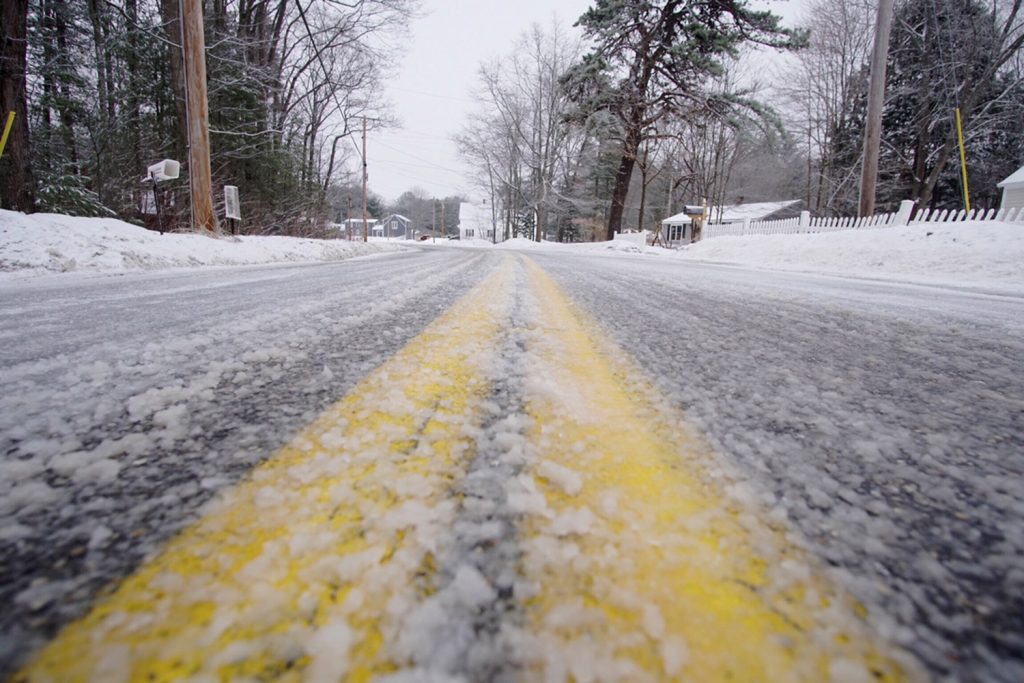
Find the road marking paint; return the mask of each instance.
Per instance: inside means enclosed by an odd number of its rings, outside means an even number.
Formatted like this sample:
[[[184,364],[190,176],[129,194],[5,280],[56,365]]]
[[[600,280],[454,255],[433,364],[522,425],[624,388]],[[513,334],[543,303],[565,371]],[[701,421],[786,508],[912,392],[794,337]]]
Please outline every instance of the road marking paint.
[[[534,425],[528,435],[534,447],[534,465],[509,486],[509,502],[530,515],[521,527],[522,569],[532,593],[526,600],[535,651],[530,678],[548,681],[631,681],[658,680],[731,681],[897,681],[921,676],[913,661],[874,641],[863,621],[864,609],[842,594],[780,530],[764,521],[754,505],[741,503],[743,488],[714,468],[708,450],[671,410],[638,368],[627,361],[541,269],[528,260],[537,324],[528,343],[525,402]]]
[[[387,644],[395,639],[403,613],[434,590],[434,555],[458,504],[451,494],[471,458],[481,401],[490,393],[488,360],[503,323],[502,299],[492,293],[509,287],[511,268],[507,262],[484,281],[239,485],[215,499],[201,518],[98,603],[87,616],[69,625],[13,679],[17,681],[330,680],[364,681],[401,666],[389,657]]]

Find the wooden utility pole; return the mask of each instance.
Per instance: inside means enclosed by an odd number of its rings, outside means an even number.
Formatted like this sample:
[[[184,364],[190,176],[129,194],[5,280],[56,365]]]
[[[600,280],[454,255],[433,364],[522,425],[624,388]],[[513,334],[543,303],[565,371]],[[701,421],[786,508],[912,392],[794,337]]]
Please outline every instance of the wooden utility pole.
[[[880,0],[876,22],[875,36],[870,73],[868,104],[860,194],[859,213],[861,217],[873,215],[875,208],[875,200],[880,150],[881,124],[885,85],[888,49],[889,47],[894,0]]]
[[[367,184],[368,180],[367,161],[367,152],[366,148],[367,140],[367,123],[364,117],[362,123],[362,207],[363,229],[363,241],[368,242],[368,225],[367,202]]]
[[[432,203],[432,242],[436,243],[437,223],[437,205],[435,199]]]
[[[445,203],[443,199],[441,201],[441,231],[443,235],[447,235],[445,221]]]
[[[181,0],[183,49],[185,68],[186,105],[189,143],[189,175],[193,224],[200,229],[215,232],[218,228],[213,202],[209,140],[207,83],[202,5],[202,0]]]

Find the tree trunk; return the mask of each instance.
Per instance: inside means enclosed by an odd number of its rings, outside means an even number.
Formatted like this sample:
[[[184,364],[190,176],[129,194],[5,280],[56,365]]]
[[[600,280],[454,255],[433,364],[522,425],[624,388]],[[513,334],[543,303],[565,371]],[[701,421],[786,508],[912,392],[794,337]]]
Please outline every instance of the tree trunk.
[[[638,128],[631,126],[626,132],[626,138],[623,142],[623,156],[618,163],[618,169],[615,173],[615,185],[611,192],[611,209],[608,213],[608,229],[603,239],[610,240],[615,240],[615,232],[623,232],[623,215],[626,211],[626,199],[630,192],[630,181],[633,176],[633,167],[637,162],[637,149],[640,145],[640,132]]]
[[[187,129],[187,113],[185,107],[185,88],[181,46],[182,42],[178,0],[160,0],[161,18],[164,24],[167,37],[172,46],[168,47],[169,55],[169,62],[168,66],[176,113],[175,138],[175,158],[180,161],[183,165],[187,165],[188,138]]]
[[[128,92],[127,103],[128,135],[130,147],[129,156],[132,172],[142,172],[146,165],[142,145],[141,98],[142,81],[140,71],[140,54],[142,50],[139,39],[139,22],[137,0],[126,0],[124,5],[126,14],[129,19],[129,31],[126,64],[128,72]]]
[[[935,187],[947,162],[949,161],[955,146],[955,142],[952,138],[948,138],[940,151],[934,166],[923,184],[921,190],[916,199],[916,207],[917,211],[922,211],[930,204]]]
[[[35,210],[35,187],[31,164],[30,141],[26,95],[26,60],[28,0],[3,0],[0,16],[0,107],[0,126],[5,125],[9,112],[15,112],[15,121],[0,162],[0,207],[29,213]]]
[[[74,133],[74,116],[71,108],[72,96],[66,74],[62,73],[60,81],[60,93],[61,97],[59,109],[62,128],[63,141],[72,170],[77,176],[80,172],[78,161],[77,145]],[[61,1],[54,4],[54,26],[59,54],[66,56],[70,54],[68,47],[66,14],[68,10],[65,2]]]
[[[643,231],[645,222],[646,199],[648,180],[649,145],[645,145],[645,149],[643,155],[643,161],[640,168],[641,174],[641,193],[638,214],[638,230]]]

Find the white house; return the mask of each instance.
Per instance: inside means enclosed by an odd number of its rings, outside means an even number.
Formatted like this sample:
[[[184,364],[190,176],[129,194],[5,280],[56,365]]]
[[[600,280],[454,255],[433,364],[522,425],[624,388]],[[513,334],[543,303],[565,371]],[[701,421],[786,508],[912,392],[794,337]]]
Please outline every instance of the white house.
[[[704,206],[685,206],[683,211],[662,221],[662,228],[657,241],[667,244],[688,244],[695,240],[695,231],[700,231],[697,223],[701,222],[705,210]]]
[[[344,220],[340,223],[332,223],[331,227],[339,233],[342,238],[352,240],[361,240],[363,236],[364,224],[362,218],[352,218]],[[373,230],[377,222],[375,219],[368,219],[366,226],[368,234],[373,235],[378,234]]]
[[[459,234],[460,240],[473,239],[479,239],[492,240],[494,233],[491,208],[489,204],[478,204],[467,202],[461,202],[459,206]]]
[[[1002,196],[1000,208],[1004,210],[1012,208],[1024,208],[1024,165],[997,185],[1002,191]]]

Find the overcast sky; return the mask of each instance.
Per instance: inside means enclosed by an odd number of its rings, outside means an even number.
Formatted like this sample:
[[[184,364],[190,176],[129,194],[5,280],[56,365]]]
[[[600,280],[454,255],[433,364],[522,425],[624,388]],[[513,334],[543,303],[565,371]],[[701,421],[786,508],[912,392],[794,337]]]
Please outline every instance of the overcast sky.
[[[533,23],[550,26],[554,16],[567,28],[591,5],[590,0],[424,0],[420,17],[413,20],[401,54],[396,55],[396,78],[390,82],[383,95],[390,101],[401,124],[401,129],[371,132],[368,137],[369,185],[371,190],[391,201],[407,190],[417,186],[433,196],[460,194],[476,199],[465,165],[460,161],[451,138],[462,127],[467,114],[475,107],[471,97],[479,63],[509,53],[518,37]],[[790,21],[797,16],[802,0],[771,2],[769,6]]]

